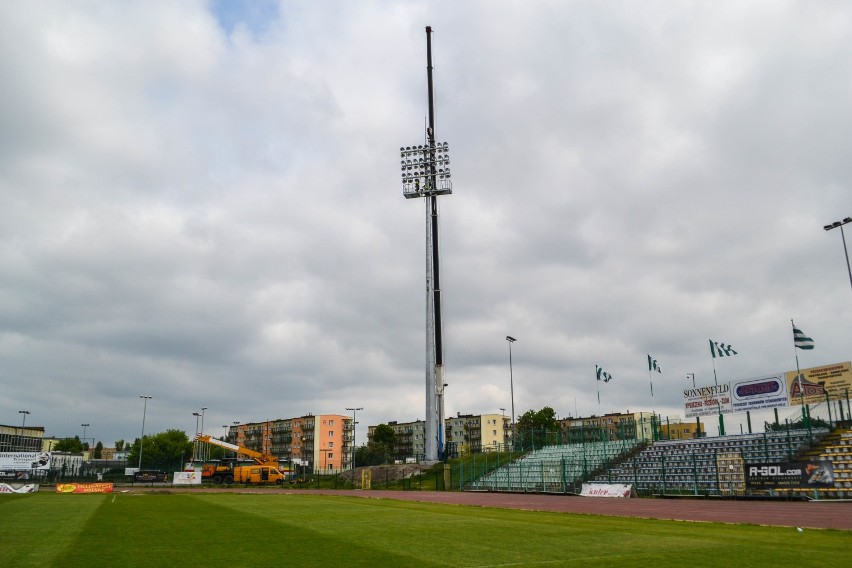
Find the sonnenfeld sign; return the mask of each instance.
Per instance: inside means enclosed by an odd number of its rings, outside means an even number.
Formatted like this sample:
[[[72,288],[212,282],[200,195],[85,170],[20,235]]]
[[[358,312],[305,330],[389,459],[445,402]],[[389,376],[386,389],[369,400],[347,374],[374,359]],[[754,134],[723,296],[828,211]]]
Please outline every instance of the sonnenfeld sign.
[[[746,380],[730,381],[730,387],[733,412],[740,413],[754,410],[775,408],[787,406],[787,394],[785,378],[785,372]]]
[[[834,486],[833,465],[831,461],[815,461],[811,462],[788,462],[747,464],[745,468],[745,482],[747,487],[751,489],[796,488],[821,488]]]
[[[732,412],[732,403],[730,393],[730,385],[726,383],[725,384],[713,385],[704,387],[690,388],[683,389],[683,394],[685,413],[685,417],[693,417],[714,415],[720,413],[727,414]]]

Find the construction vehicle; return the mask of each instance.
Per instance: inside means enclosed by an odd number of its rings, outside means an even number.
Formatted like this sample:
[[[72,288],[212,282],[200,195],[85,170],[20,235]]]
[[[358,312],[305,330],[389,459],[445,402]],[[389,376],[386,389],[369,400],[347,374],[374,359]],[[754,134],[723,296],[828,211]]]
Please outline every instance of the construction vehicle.
[[[196,437],[196,441],[212,444],[234,452],[238,455],[248,457],[252,463],[245,463],[235,459],[214,463],[207,463],[202,465],[202,481],[209,480],[216,484],[226,483],[267,484],[281,484],[286,480],[288,472],[280,468],[276,457],[259,452],[205,435]]]

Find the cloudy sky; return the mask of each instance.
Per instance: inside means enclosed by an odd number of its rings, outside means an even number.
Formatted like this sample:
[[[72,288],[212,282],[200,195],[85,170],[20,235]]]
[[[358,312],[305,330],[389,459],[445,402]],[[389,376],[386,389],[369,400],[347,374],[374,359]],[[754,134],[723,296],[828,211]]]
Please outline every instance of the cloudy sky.
[[[551,405],[559,416],[652,409],[673,418],[683,415],[681,392],[693,372],[699,385],[714,382],[708,338],[732,344],[739,354],[715,363],[720,382],[795,369],[790,318],[815,339],[816,350],[800,353],[802,368],[849,360],[852,299],[840,231],[825,232],[822,225],[852,215],[852,5],[840,2],[718,1],[386,2],[12,0],[0,3],[0,345],[0,423],[20,424],[19,409],[51,436],[89,435],[108,444],[140,435],[144,395],[150,395],[145,432],[196,428],[192,412],[206,406],[206,432],[223,433],[225,424],[328,413],[359,405],[359,443],[366,424],[424,418],[425,283],[425,208],[422,200],[404,200],[399,178],[399,147],[422,142],[427,107],[425,25],[432,25],[438,140],[450,142],[455,193],[439,199],[448,415],[510,409],[507,333],[519,339],[512,349],[516,413]],[[662,368],[651,396],[646,354],[654,354]],[[595,364],[614,376],[596,398]]]

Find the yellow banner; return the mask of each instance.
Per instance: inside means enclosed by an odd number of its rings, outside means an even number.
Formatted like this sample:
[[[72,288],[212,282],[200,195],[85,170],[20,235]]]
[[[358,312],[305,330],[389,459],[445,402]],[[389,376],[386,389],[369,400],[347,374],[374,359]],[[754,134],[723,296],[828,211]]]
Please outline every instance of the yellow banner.
[[[852,391],[852,362],[846,362],[805,369],[801,369],[801,380],[798,379],[796,371],[789,371],[785,374],[790,405],[801,405],[804,397],[804,404],[818,404],[826,401],[826,393],[831,400],[845,399],[848,392]]]
[[[58,483],[56,486],[56,493],[113,493],[113,483]]]

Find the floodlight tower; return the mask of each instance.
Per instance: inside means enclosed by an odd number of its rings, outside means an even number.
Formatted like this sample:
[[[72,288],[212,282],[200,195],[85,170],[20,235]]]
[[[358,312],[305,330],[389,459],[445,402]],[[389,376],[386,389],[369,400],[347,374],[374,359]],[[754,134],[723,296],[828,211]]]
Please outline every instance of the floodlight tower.
[[[431,26],[426,26],[427,47],[428,124],[425,134],[425,144],[400,148],[403,192],[405,199],[426,197],[426,292],[427,296],[426,333],[426,371],[425,458],[428,462],[444,458],[444,438],[443,431],[444,421],[443,400],[444,392],[442,328],[439,259],[438,218],[437,196],[452,194],[452,186],[450,178],[448,144],[435,142],[434,101],[431,46]]]

